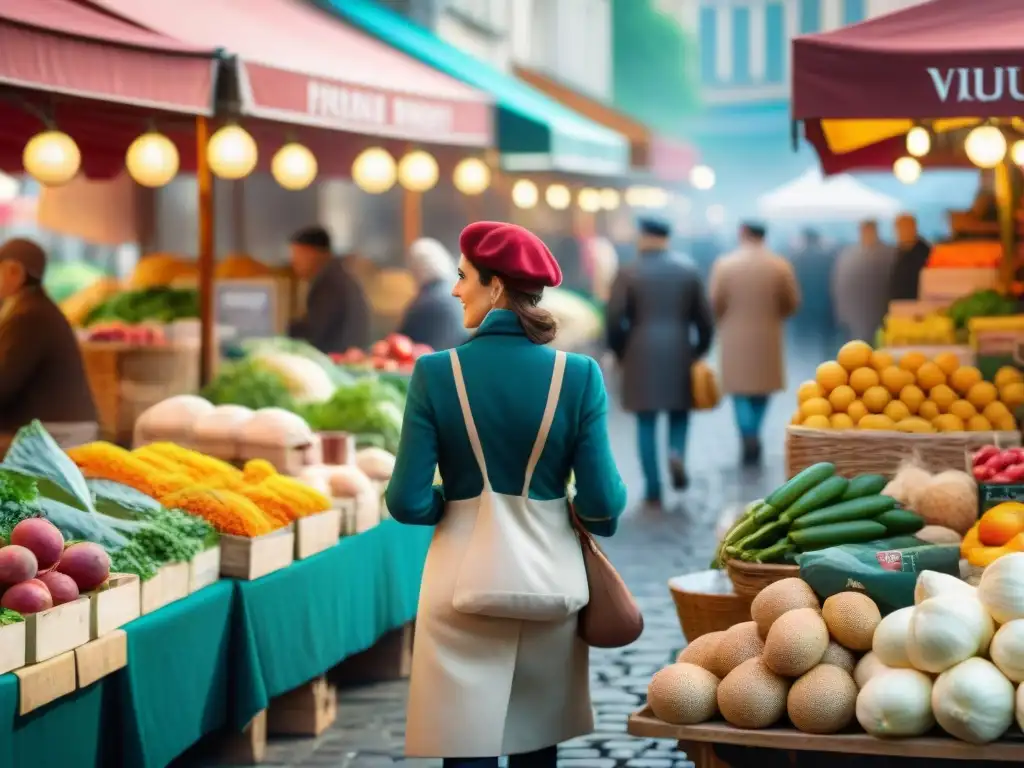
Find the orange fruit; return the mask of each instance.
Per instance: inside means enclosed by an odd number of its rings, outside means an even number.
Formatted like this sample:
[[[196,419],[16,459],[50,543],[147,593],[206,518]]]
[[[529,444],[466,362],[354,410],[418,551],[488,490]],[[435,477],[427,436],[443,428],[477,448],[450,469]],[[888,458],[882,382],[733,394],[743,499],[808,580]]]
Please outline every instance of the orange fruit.
[[[1016,510],[993,508],[983,514],[978,525],[978,537],[983,546],[1002,546],[1015,536],[1024,532],[1024,517]]]
[[[821,387],[826,394],[830,392],[837,387],[848,383],[848,372],[837,362],[833,361],[829,361],[821,364],[817,367],[815,380]]]
[[[929,421],[917,416],[911,416],[896,423],[896,430],[901,432],[910,433],[934,433],[936,430]]]
[[[831,429],[831,423],[829,417],[819,414],[815,414],[806,418],[803,422],[801,426],[816,429]]]
[[[789,423],[792,425],[800,425],[802,421],[802,417],[799,411],[797,411],[792,416]]]
[[[879,385],[880,379],[878,372],[869,367],[861,367],[853,371],[850,375],[849,380],[849,384],[857,394],[862,394],[870,388]]]
[[[965,430],[973,432],[988,432],[993,431],[993,425],[983,416],[979,415],[975,415],[966,420],[965,425]]]
[[[825,397],[825,392],[817,382],[812,380],[802,382],[797,391],[797,398],[798,404],[803,403],[804,401],[813,397]]]
[[[890,367],[894,366],[894,359],[892,354],[888,352],[876,350],[871,353],[870,366],[880,372]]]
[[[986,381],[980,381],[972,386],[966,395],[966,399],[974,405],[976,409],[983,410],[987,405],[999,399],[999,393],[994,384]],[[1009,406],[1011,404],[1005,403]]]
[[[1020,382],[1012,382],[1005,385],[1000,389],[999,396],[1000,400],[1012,411],[1022,404],[1024,404],[1024,383]]]
[[[937,404],[941,412],[948,412],[953,403],[957,401],[957,394],[948,386],[944,384],[939,384],[931,389],[928,398]]]
[[[863,341],[855,340],[844,344],[840,349],[837,355],[836,360],[846,371],[851,372],[862,367],[869,366],[873,350],[870,345]]]
[[[865,416],[869,413],[867,408],[861,400],[855,400],[846,408],[846,413],[851,419],[855,425]]]
[[[959,432],[965,430],[965,424],[960,418],[952,414],[941,414],[933,419],[932,423],[939,432]]]
[[[922,418],[932,421],[942,414],[937,404],[930,400],[924,400],[920,405],[917,413]]]
[[[832,429],[851,429],[855,426],[853,421],[847,413],[833,413],[830,418],[830,424]]]
[[[1003,403],[999,401],[995,401],[985,406],[982,411],[982,415],[994,424],[1002,420],[1007,416],[1012,416],[1007,406]]]
[[[926,399],[924,392],[914,384],[911,384],[902,388],[899,393],[899,400],[904,403],[912,414],[919,413],[920,406]]]
[[[867,414],[858,424],[858,428],[869,430],[894,430],[896,425],[889,417],[883,414]]]
[[[885,387],[894,396],[898,395],[903,388],[909,385],[913,385],[915,380],[914,375],[910,372],[895,366],[889,366],[880,371],[880,377],[881,385]]]
[[[1024,382],[1024,375],[1020,370],[1013,366],[1002,366],[996,373],[992,382],[1000,389],[1011,383],[1017,383]]]
[[[871,413],[880,414],[893,398],[886,389],[880,386],[874,386],[865,391],[862,397],[863,403]]]
[[[883,413],[895,422],[899,422],[911,416],[908,406],[899,400],[893,400],[884,407]]]
[[[965,396],[972,386],[984,379],[981,373],[976,367],[970,366],[961,366],[954,371],[949,377],[949,383],[957,393]]]
[[[930,361],[922,364],[915,372],[916,380],[917,385],[927,392],[935,387],[946,383],[946,375],[938,365]]]
[[[968,400],[958,399],[953,402],[946,410],[965,421],[978,414],[975,408]]]
[[[832,412],[832,407],[828,400],[821,398],[811,398],[800,405],[800,412],[804,419],[804,424],[810,416],[817,415],[828,417]]]
[[[857,395],[854,390],[848,385],[841,385],[832,390],[827,399],[835,412],[845,412],[850,404],[857,399]]]
[[[905,354],[901,357],[898,364],[900,368],[912,372],[916,372],[921,366],[927,362],[927,357],[922,353],[914,351]]]
[[[960,366],[960,361],[958,356],[952,352],[942,352],[934,357],[932,361],[938,366],[946,376],[952,375]]]

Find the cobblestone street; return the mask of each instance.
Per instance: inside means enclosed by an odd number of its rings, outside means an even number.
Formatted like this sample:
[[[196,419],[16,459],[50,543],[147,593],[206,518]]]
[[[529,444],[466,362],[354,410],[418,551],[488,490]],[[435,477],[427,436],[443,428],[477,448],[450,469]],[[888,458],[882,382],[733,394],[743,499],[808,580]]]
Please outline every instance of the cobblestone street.
[[[594,651],[591,656],[592,698],[597,717],[595,734],[560,745],[560,768],[682,768],[690,764],[672,741],[633,738],[626,735],[626,717],[643,703],[650,675],[673,658],[684,642],[666,582],[670,577],[706,568],[714,547],[714,531],[717,518],[724,508],[762,496],[781,481],[783,474],[783,433],[795,400],[795,388],[803,378],[812,377],[814,365],[822,359],[817,348],[791,355],[788,376],[790,391],[773,398],[764,432],[765,456],[762,468],[744,472],[738,466],[739,441],[735,433],[731,405],[727,402],[711,413],[695,415],[691,426],[688,462],[692,487],[657,513],[643,511],[638,502],[642,487],[635,451],[633,418],[615,408],[610,425],[619,465],[632,494],[631,508],[616,537],[606,542],[606,550],[641,603],[645,617],[645,633],[633,646],[613,651]],[[336,724],[318,739],[271,740],[266,765],[295,767],[381,768],[394,765],[434,766],[440,761],[403,760],[404,714],[407,683],[401,682],[341,690]],[[609,390],[615,390],[614,375],[609,375]]]

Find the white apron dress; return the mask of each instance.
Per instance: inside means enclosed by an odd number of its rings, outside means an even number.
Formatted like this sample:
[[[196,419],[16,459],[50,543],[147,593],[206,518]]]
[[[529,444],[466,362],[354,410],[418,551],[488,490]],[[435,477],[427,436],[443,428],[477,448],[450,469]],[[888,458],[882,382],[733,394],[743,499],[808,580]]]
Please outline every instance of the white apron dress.
[[[452,606],[460,570],[471,542],[481,498],[449,502],[433,537],[424,567],[418,609],[406,727],[406,754],[411,757],[491,757],[531,752],[593,731],[593,718],[589,689],[589,648],[576,634],[578,613],[557,621],[534,621],[500,618],[459,612]],[[540,532],[552,542],[561,542],[566,563],[582,558],[565,500],[541,501],[527,498],[533,473],[544,446],[559,397],[565,357],[556,364],[545,413],[525,475],[523,496],[534,536]],[[488,493],[490,486],[481,443],[475,428],[457,353],[452,354],[453,374],[470,442]]]

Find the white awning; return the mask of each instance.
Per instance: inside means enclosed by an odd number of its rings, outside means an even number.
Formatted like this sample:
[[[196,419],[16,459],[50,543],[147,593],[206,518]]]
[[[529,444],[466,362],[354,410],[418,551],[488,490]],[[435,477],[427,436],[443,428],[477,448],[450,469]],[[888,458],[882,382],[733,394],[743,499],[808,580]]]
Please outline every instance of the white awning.
[[[818,168],[812,168],[799,177],[760,197],[757,202],[759,215],[769,221],[787,220],[816,221],[854,221],[874,217],[882,218],[895,216],[902,207],[898,200],[873,190],[847,174],[843,174],[824,178]]]

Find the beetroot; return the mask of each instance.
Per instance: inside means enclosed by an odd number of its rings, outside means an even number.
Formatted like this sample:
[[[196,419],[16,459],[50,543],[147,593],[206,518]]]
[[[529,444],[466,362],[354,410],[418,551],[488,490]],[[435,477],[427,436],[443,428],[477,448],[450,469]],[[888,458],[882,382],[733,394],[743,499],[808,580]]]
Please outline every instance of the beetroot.
[[[72,577],[81,592],[92,590],[99,586],[108,578],[110,569],[110,559],[105,550],[97,544],[90,542],[80,542],[71,545],[65,549],[57,566],[57,571]]]
[[[20,613],[24,615],[32,614],[53,608],[53,599],[46,585],[38,579],[32,579],[17,584],[7,589],[0,601],[0,607]]]
[[[43,572],[52,569],[60,559],[64,546],[64,538],[58,528],[50,522],[42,518],[32,518],[19,522],[12,530],[10,544],[23,546],[31,551],[35,555],[38,562],[38,571]]]
[[[43,583],[51,594],[55,606],[74,601],[81,595],[75,580],[66,574],[52,571],[39,575],[37,580]]]
[[[32,551],[23,546],[11,544],[0,549],[0,583],[11,585],[32,579],[38,574],[38,562]]]

